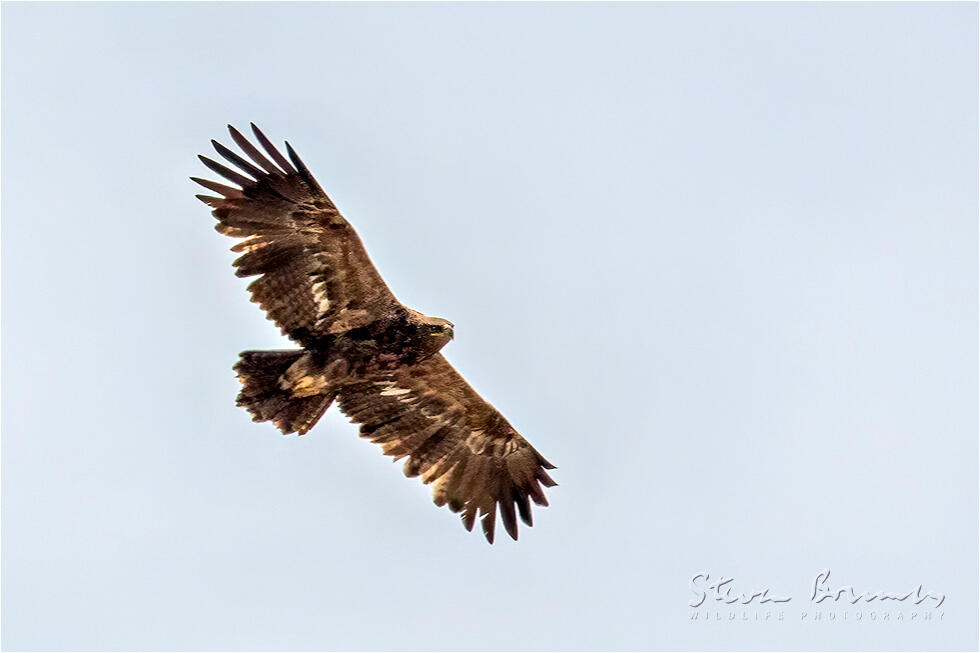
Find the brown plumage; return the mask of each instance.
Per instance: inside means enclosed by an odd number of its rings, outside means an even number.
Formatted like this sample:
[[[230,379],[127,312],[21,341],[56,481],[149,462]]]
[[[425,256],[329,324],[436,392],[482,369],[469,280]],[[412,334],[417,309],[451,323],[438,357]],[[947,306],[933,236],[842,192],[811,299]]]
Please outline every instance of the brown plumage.
[[[545,470],[553,467],[492,406],[477,394],[438,351],[453,338],[453,324],[441,318],[429,317],[402,305],[383,282],[357,235],[287,142],[285,158],[253,123],[252,130],[264,153],[230,125],[228,131],[247,159],[213,140],[214,149],[239,172],[202,156],[203,164],[236,186],[191,178],[220,196],[196,196],[214,209],[218,232],[243,239],[231,249],[242,254],[234,263],[238,277],[257,276],[248,287],[252,297],[289,338],[303,347],[296,350],[243,352],[235,368],[243,386],[237,402],[251,413],[254,421],[271,421],[284,433],[307,433],[334,401],[360,428],[360,435],[381,445],[383,452],[397,459],[407,457],[403,472],[433,484],[435,503],[461,514],[464,526],[471,531],[478,515],[487,541],[493,542],[497,512],[508,534],[517,540],[517,516],[532,526],[530,502],[548,506],[542,487],[556,485]]]

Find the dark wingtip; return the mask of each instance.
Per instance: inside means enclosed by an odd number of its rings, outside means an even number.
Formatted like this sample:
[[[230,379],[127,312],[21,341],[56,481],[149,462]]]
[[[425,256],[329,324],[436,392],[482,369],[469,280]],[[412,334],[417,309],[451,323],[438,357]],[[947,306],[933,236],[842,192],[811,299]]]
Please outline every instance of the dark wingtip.
[[[253,133],[260,144],[265,150],[282,169],[285,173],[290,174],[296,171],[284,156],[280,153],[260,129],[254,123],[250,123]]]
[[[285,141],[285,146],[289,157],[299,172],[309,174],[308,168],[292,147],[288,141]]]
[[[222,202],[222,198],[215,197],[202,194],[196,194],[195,197],[201,201],[209,206],[216,207]]]
[[[484,534],[487,540],[490,544],[493,544],[494,540],[497,513],[496,508],[496,504],[493,504],[491,508],[481,517],[481,526]]]
[[[290,159],[305,182],[313,189],[323,195],[322,189],[307,167],[289,143],[288,141],[285,141],[285,146]]]
[[[467,505],[467,509],[463,511],[461,517],[464,527],[468,532],[472,532],[476,518],[476,510]]]
[[[198,155],[198,157],[204,165],[214,172],[244,188],[248,187],[256,182],[255,180],[244,176],[202,155]]]
[[[513,508],[511,508],[510,514],[502,519],[506,531],[511,538],[516,541],[518,538],[518,528],[516,520],[516,516],[513,512]]]
[[[261,140],[268,140],[264,133],[262,131],[254,122],[250,122],[250,126],[255,136]]]
[[[528,527],[533,527],[533,517],[528,499],[526,496],[519,500],[518,507],[520,518]]]
[[[558,484],[541,468],[538,472],[537,477],[544,486],[548,487],[554,487]]]
[[[188,179],[206,188],[212,189],[212,187],[217,184],[207,179],[193,176]]]
[[[260,180],[266,175],[266,171],[260,169],[213,138],[211,142],[216,152],[231,163],[237,166],[241,170],[252,176],[256,180]],[[233,140],[236,134],[232,133]]]

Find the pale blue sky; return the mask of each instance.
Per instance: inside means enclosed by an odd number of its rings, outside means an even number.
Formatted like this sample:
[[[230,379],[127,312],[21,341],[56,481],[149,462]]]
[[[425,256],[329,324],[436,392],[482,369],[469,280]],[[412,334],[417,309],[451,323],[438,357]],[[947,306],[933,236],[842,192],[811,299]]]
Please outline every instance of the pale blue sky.
[[[977,4],[121,4],[3,4],[2,642],[6,649],[964,649],[977,648],[977,77]],[[255,120],[277,143],[287,137],[358,230],[382,273],[402,302],[458,325],[446,357],[558,467],[551,501],[517,543],[470,535],[335,411],[303,438],[282,436],[234,406],[237,352],[286,345],[232,274],[230,240],[218,235],[188,176],[205,172],[195,157],[232,124]],[[942,621],[875,621],[812,621],[808,585],[828,567],[835,583],[869,591],[933,590],[946,594]],[[692,623],[690,577],[699,572],[735,577],[738,592],[763,588],[792,597],[782,621]]]

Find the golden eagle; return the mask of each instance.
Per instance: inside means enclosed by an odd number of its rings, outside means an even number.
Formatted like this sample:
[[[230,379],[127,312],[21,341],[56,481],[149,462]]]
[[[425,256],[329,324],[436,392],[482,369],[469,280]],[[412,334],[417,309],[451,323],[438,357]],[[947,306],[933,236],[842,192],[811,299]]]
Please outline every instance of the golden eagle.
[[[258,276],[248,287],[252,298],[301,350],[243,351],[235,368],[243,387],[236,402],[251,413],[255,422],[271,421],[284,433],[307,433],[335,400],[350,420],[360,424],[360,435],[380,444],[384,453],[398,459],[408,456],[403,473],[433,484],[434,502],[460,514],[465,528],[471,531],[478,513],[486,539],[493,543],[497,511],[508,534],[517,540],[517,514],[529,526],[533,524],[529,499],[542,506],[548,506],[542,487],[556,485],[545,470],[555,468],[528,443],[497,410],[476,393],[439,352],[453,337],[453,324],[445,319],[428,317],[401,304],[385,284],[356,233],[287,142],[287,160],[253,123],[252,130],[265,155],[230,124],[230,136],[251,161],[213,140],[215,150],[241,173],[201,155],[203,164],[238,187],[197,178],[193,180],[221,196],[196,196],[214,209],[219,233],[242,239],[231,249],[242,254],[234,263],[238,277]]]

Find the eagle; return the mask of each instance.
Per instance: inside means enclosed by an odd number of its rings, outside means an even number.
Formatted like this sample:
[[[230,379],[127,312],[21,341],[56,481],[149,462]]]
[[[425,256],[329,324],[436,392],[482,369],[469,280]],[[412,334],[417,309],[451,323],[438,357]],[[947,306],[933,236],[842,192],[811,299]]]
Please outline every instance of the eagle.
[[[517,515],[528,527],[532,525],[531,501],[542,507],[549,505],[542,488],[556,485],[546,470],[555,468],[489,403],[481,397],[439,352],[454,338],[454,324],[446,319],[427,316],[400,303],[375,268],[354,228],[342,215],[287,141],[287,159],[253,123],[250,128],[264,153],[230,124],[227,129],[244,156],[212,139],[214,150],[237,170],[200,155],[203,164],[234,186],[196,177],[190,179],[218,195],[196,195],[213,210],[216,231],[240,240],[230,249],[241,254],[234,263],[238,277],[256,277],[248,287],[252,299],[299,349],[242,352],[234,368],[242,386],[236,402],[258,422],[271,421],[283,434],[306,434],[334,402],[359,427],[360,436],[375,442],[396,461],[405,457],[404,474],[432,485],[435,504],[460,514],[464,527],[471,532],[478,515],[487,542],[493,543],[498,511],[507,534],[518,539]]]

